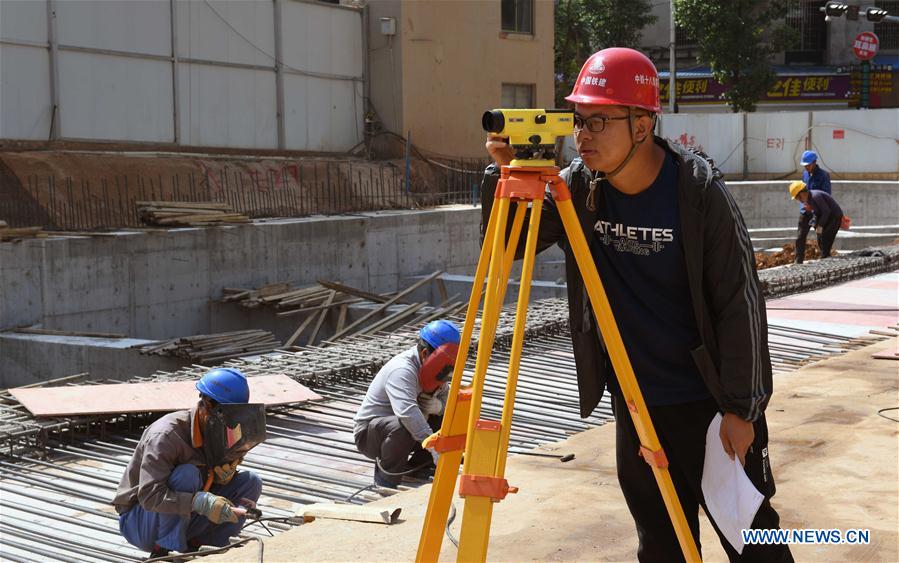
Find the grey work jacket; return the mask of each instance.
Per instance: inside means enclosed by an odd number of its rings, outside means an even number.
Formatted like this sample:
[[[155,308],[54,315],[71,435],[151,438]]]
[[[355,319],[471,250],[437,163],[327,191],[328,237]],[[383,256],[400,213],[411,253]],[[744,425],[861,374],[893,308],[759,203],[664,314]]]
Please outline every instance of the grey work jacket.
[[[166,415],[156,421],[145,430],[120,481],[116,496],[112,502],[119,514],[125,513],[138,503],[147,511],[188,516],[191,512],[193,493],[173,491],[166,484],[175,467],[182,464],[191,464],[205,468],[206,462],[201,440],[195,448],[192,431],[197,411],[196,406],[190,410],[177,411]]]
[[[655,142],[674,157],[678,165],[678,201],[688,282],[698,329],[702,344],[690,352],[705,383],[722,411],[736,414],[753,422],[763,413],[772,392],[772,373],[768,346],[765,304],[760,290],[752,246],[742,217],[720,174],[706,156],[655,137]],[[575,258],[567,242],[561,219],[552,196],[548,192],[544,202],[537,244],[538,253],[557,243],[565,253],[570,326],[578,380],[581,417],[588,417],[598,404],[613,370],[608,356],[602,347],[598,330]],[[588,236],[592,235],[595,212],[587,210],[588,185],[593,175],[578,158],[560,174],[571,190],[573,204],[583,231]],[[487,168],[482,185],[482,230],[486,228],[499,175],[499,167],[492,165]],[[630,354],[639,353],[640,346],[652,346],[650,342],[624,343]],[[522,232],[516,258],[522,258],[526,237]]]

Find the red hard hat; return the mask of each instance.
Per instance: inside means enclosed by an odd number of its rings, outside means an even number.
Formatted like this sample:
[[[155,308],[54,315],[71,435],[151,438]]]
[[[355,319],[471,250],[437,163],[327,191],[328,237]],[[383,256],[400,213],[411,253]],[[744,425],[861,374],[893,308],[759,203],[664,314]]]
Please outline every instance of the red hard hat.
[[[638,51],[627,48],[608,48],[597,52],[587,59],[580,72],[571,94],[564,99],[570,102],[583,104],[629,106],[638,107],[656,113],[661,113],[658,72],[650,59]]]

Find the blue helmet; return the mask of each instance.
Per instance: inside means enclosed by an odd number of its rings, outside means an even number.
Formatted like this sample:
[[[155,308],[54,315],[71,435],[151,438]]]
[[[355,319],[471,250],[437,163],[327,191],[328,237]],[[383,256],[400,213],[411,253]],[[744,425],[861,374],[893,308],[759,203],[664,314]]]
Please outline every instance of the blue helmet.
[[[422,328],[419,333],[419,338],[435,349],[446,343],[459,344],[460,340],[460,331],[453,322],[445,320],[436,320],[429,323]]]
[[[196,388],[203,394],[219,403],[227,404],[232,403],[249,403],[249,389],[246,377],[239,370],[232,368],[217,368],[209,371],[196,383]]]
[[[800,165],[805,166],[815,162],[818,160],[818,156],[816,152],[811,150],[806,150],[802,155]]]

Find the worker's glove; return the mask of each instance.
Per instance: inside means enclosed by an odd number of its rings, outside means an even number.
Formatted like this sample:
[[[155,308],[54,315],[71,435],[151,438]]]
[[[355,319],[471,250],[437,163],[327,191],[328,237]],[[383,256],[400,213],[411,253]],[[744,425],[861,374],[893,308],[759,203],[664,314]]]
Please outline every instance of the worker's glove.
[[[421,393],[418,397],[418,404],[425,417],[433,415],[438,415],[442,413],[444,408],[443,402],[437,397],[431,394]]]
[[[819,237],[823,235],[823,232],[824,230],[822,226],[818,226],[814,228],[817,235]]]
[[[220,524],[224,522],[237,523],[238,517],[232,509],[233,504],[226,498],[203,491],[199,491],[194,495],[192,503],[192,511],[205,517],[214,524]]]
[[[429,448],[428,451],[431,453],[433,462],[435,466],[437,465],[438,461],[439,455],[437,451]]]
[[[230,463],[226,463],[213,468],[214,478],[214,484],[224,485],[229,483],[233,478],[237,471],[237,466],[242,462],[243,458],[241,457]]]

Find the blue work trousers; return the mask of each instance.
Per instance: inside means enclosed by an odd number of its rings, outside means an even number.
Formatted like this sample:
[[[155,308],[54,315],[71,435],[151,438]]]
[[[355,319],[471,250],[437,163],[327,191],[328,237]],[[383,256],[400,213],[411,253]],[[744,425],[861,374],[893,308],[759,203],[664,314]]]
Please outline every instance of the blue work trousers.
[[[152,551],[156,545],[166,549],[184,553],[188,551],[188,540],[193,545],[210,545],[219,547],[227,545],[230,537],[238,535],[244,523],[245,518],[240,518],[237,523],[212,524],[205,516],[193,513],[188,516],[147,511],[138,504],[120,516],[120,532],[129,543],[143,550]],[[209,492],[228,499],[236,505],[244,498],[256,502],[261,494],[262,480],[252,471],[239,471],[227,485],[213,485]],[[198,467],[190,464],[181,464],[174,469],[168,480],[168,487],[174,491],[194,493],[201,490],[204,482]]]

